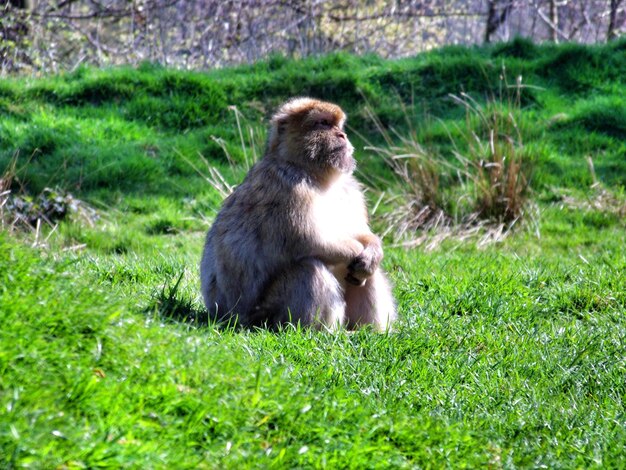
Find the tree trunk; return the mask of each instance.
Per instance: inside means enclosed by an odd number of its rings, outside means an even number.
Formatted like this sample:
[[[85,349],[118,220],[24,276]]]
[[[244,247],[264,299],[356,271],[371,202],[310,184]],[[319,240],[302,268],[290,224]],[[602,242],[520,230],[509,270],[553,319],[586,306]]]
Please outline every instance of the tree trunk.
[[[554,43],[558,43],[558,8],[556,0],[550,0],[549,4],[550,8],[550,12],[549,12],[551,24],[551,38]]]
[[[484,38],[484,42],[487,43],[491,42],[492,36],[506,20],[513,7],[513,0],[488,0],[488,7],[486,25]]]
[[[613,39],[617,38],[616,24],[617,12],[622,0],[610,0],[610,9],[609,22],[607,34],[607,40],[609,41]]]

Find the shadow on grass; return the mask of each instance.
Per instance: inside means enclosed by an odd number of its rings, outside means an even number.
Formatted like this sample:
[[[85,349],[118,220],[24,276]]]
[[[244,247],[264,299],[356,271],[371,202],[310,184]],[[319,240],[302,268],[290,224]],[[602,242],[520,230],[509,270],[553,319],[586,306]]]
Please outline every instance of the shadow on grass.
[[[185,294],[180,292],[181,282],[185,272],[183,270],[172,285],[173,278],[166,282],[161,289],[154,294],[149,304],[144,311],[147,314],[156,315],[161,321],[187,325],[194,328],[208,328],[214,331],[225,332],[238,332],[246,329],[253,330],[264,330],[265,328],[252,327],[247,328],[239,324],[236,319],[232,318],[218,319],[211,318],[206,308]]]
[[[213,321],[209,318],[207,310],[199,305],[193,300],[183,295],[179,290],[182,279],[184,275],[184,270],[173,285],[168,282],[157,292],[153,296],[150,303],[146,309],[146,313],[154,313],[162,320],[178,323],[182,323],[196,327],[203,327],[216,326]]]
[[[299,321],[294,323],[288,322],[282,324],[272,325],[265,324],[259,325],[245,325],[239,324],[236,318],[230,318],[216,319],[209,317],[208,311],[194,300],[179,291],[184,274],[183,270],[172,285],[173,278],[165,283],[162,288],[153,295],[149,304],[144,311],[147,315],[155,315],[160,321],[179,324],[184,324],[194,328],[207,328],[222,333],[229,332],[233,333],[245,331],[256,332],[267,332],[275,334],[282,334],[289,331],[296,332],[308,330],[307,326],[301,325]],[[315,327],[310,329],[315,332]]]

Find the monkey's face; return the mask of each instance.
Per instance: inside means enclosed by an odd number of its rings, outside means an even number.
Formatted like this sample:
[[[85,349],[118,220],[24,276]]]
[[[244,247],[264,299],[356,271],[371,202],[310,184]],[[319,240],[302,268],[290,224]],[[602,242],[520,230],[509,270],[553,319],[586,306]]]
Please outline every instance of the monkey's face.
[[[344,116],[340,110],[333,113],[329,111],[313,109],[308,114],[302,123],[302,146],[306,157],[315,167],[335,169],[344,172],[350,172],[354,170],[355,166],[353,155],[354,148],[348,139],[343,129]]]
[[[347,138],[343,128],[346,117],[341,108],[334,104],[309,98],[295,98],[284,104],[273,117],[268,146],[269,152],[278,157],[304,167],[309,171],[316,172],[340,171],[348,173],[354,170],[353,147]]]

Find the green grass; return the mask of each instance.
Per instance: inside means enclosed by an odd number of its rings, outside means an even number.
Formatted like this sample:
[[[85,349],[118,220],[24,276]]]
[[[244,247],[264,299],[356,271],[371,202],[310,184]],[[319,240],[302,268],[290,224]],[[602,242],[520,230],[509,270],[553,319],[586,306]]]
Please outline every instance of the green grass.
[[[93,191],[98,189],[164,193],[163,180],[169,181],[167,192],[178,197],[201,192],[203,182],[184,159],[200,164],[199,154],[210,160],[225,163],[224,152],[212,137],[223,138],[232,157],[240,161],[243,157],[233,113],[226,106],[234,104],[262,138],[264,129],[257,124],[268,117],[276,105],[291,95],[311,95],[338,102],[349,112],[349,125],[372,140],[378,138],[364,108],[371,106],[385,125],[404,129],[408,117],[420,130],[420,138],[437,146],[450,146],[449,134],[458,139],[454,126],[465,113],[448,95],[465,91],[478,100],[507,98],[501,77],[504,68],[507,83],[514,84],[518,75],[523,77],[521,100],[524,119],[532,123],[532,131],[525,144],[541,146],[537,182],[540,187],[568,184],[585,185],[589,182],[584,157],[593,156],[597,171],[606,183],[623,184],[622,175],[626,172],[624,134],[626,127],[624,88],[626,74],[625,41],[601,46],[537,45],[521,40],[485,48],[449,47],[402,60],[387,61],[371,56],[359,58],[340,53],[293,63],[277,56],[258,64],[204,73],[179,72],[147,64],[138,69],[122,68],[103,70],[80,68],[74,72],[38,80],[19,78],[0,82],[0,170],[16,155],[24,167],[20,175],[22,183],[36,193],[46,186],[59,184],[71,191]],[[357,149],[363,168],[377,172],[379,166],[362,150],[363,143],[356,139]]]
[[[394,62],[339,54],[296,63],[275,56],[262,63],[207,73],[184,73],[146,65],[139,69],[83,70],[50,78],[0,80],[0,175],[18,155],[12,190],[38,194],[45,186],[59,186],[91,205],[101,217],[92,224],[79,218],[62,222],[41,247],[32,248],[36,233],[0,231],[0,467],[5,468],[396,468],[486,467],[619,468],[626,466],[626,233],[624,191],[626,178],[624,42],[594,47],[537,45],[518,40],[486,48],[449,48]],[[204,235],[220,204],[220,196],[188,162],[205,169],[202,156],[235,182],[244,172],[230,165],[215,137],[222,138],[235,163],[245,161],[234,114],[226,106],[235,104],[258,141],[264,136],[262,119],[287,95],[309,93],[335,100],[347,108],[363,176],[380,189],[389,170],[365,151],[356,131],[375,143],[382,140],[366,117],[367,102],[385,124],[407,133],[407,116],[421,143],[450,157],[451,140],[461,146],[465,114],[446,95],[466,90],[480,100],[500,94],[498,75],[504,62],[509,79],[522,72],[527,88],[518,119],[524,128],[526,150],[536,158],[531,186],[539,217],[499,243],[480,248],[475,240],[448,240],[434,250],[387,247],[384,265],[394,283],[401,318],[394,333],[327,334],[291,328],[278,332],[236,330],[208,325],[198,292],[198,267]],[[599,199],[586,157],[592,157],[596,176],[613,198]],[[372,221],[377,228],[390,203],[384,202]],[[373,203],[378,197],[375,187],[367,193]],[[40,243],[51,233],[48,227],[37,239]]]
[[[5,466],[133,466],[219,467],[262,466],[442,466],[622,466],[626,436],[623,413],[626,329],[626,284],[623,227],[593,231],[570,250],[530,245],[519,239],[504,249],[493,247],[483,251],[471,248],[426,253],[391,250],[386,263],[394,278],[403,320],[397,332],[387,336],[369,332],[329,335],[306,331],[242,332],[194,326],[156,314],[165,296],[159,289],[163,282],[171,288],[181,273],[185,274],[184,291],[175,293],[174,304],[189,315],[201,309],[193,292],[197,249],[168,249],[169,255],[128,253],[105,258],[95,255],[49,260],[3,236],[2,287],[0,293],[2,360],[0,364],[3,417],[1,444]]]

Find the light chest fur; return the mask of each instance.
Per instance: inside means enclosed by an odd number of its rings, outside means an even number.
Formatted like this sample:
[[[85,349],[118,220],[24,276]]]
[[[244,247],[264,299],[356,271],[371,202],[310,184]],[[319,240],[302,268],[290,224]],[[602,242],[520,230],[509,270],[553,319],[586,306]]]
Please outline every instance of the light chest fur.
[[[367,215],[363,199],[359,191],[357,183],[350,176],[342,176],[340,180],[325,190],[319,191],[312,202],[311,208],[313,223],[321,239],[338,240],[349,238],[353,238],[367,228]]]

